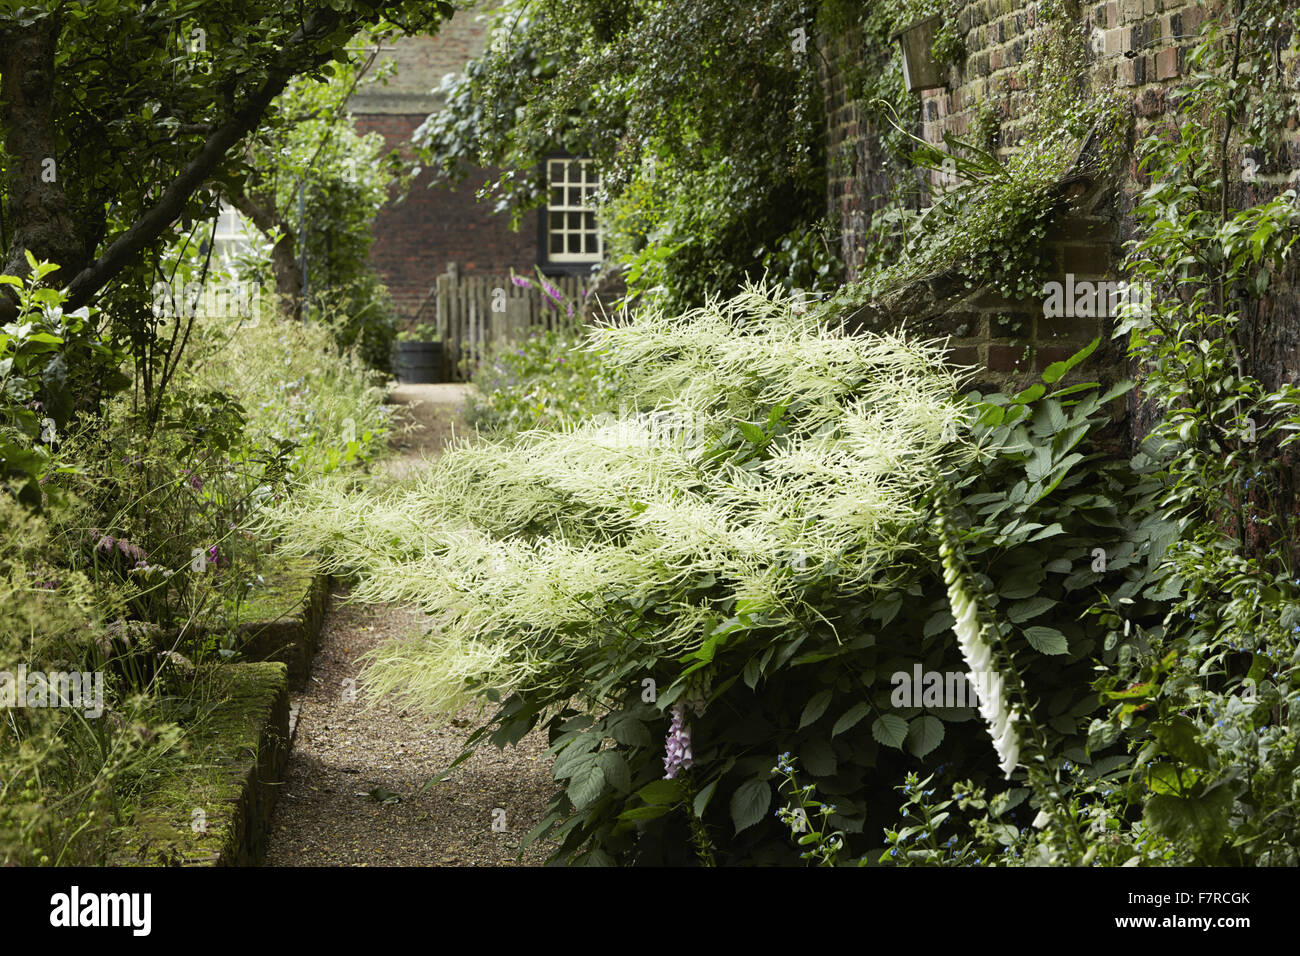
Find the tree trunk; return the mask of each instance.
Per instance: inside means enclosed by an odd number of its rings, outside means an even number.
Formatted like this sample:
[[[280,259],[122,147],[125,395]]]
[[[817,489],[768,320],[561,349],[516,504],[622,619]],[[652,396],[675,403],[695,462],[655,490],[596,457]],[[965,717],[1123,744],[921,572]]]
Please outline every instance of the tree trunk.
[[[56,118],[53,100],[55,57],[62,22],[54,14],[26,26],[10,25],[0,32],[0,127],[5,131],[8,166],[6,179],[8,244],[2,269],[8,274],[25,276],[29,270],[24,252],[29,251],[39,260],[48,260],[62,267],[55,277],[65,285],[85,267],[89,255],[63,184],[62,171],[58,168]]]
[[[0,29],[0,95],[6,99],[0,117],[6,139],[5,148],[11,166],[9,183],[14,233],[8,258],[26,271],[24,248],[30,248],[35,255],[61,262],[60,280],[68,285],[67,310],[85,306],[141,252],[179,218],[189,197],[204,184],[232,148],[258,125],[269,105],[296,74],[329,61],[334,51],[317,47],[345,21],[343,13],[326,8],[315,10],[288,41],[271,66],[263,85],[249,93],[165,188],[157,202],[104,249],[97,259],[77,241],[67,200],[55,183],[43,184],[39,174],[54,151],[53,62],[59,31],[52,18],[41,19],[30,27]],[[0,287],[0,323],[12,320],[17,308],[8,286]]]
[[[231,190],[227,196],[232,205],[253,222],[258,230],[269,237],[278,230],[280,234],[272,249],[271,256],[276,285],[278,312],[295,321],[301,320],[302,298],[302,278],[295,255],[296,240],[293,232],[275,208],[273,196],[263,193],[256,202],[243,190]]]

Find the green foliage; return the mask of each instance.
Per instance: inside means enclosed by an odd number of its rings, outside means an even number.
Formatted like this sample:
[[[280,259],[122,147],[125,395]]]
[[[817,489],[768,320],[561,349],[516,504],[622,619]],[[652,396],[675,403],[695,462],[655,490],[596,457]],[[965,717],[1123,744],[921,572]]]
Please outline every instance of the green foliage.
[[[485,433],[502,436],[539,428],[561,428],[597,414],[617,410],[615,378],[596,352],[584,347],[584,340],[576,333],[546,331],[532,335],[518,343],[510,342],[494,347],[473,377],[474,390],[466,401],[465,413],[467,423]]]
[[[0,862],[4,865],[103,865],[107,836],[120,810],[141,787],[147,774],[158,770],[176,749],[179,735],[161,697],[146,698],[128,678],[131,658],[120,651],[102,625],[95,588],[84,574],[69,569],[58,538],[52,536],[46,519],[30,513],[8,497],[0,495],[0,524],[6,531],[6,546],[0,554],[0,668],[12,694],[20,672],[98,672],[104,681],[99,702],[89,693],[74,707],[37,705],[29,690],[27,699],[3,708],[0,723]]]
[[[1088,86],[1083,40],[1068,12],[1044,10],[1019,71],[1019,85],[1026,90],[1024,136],[1016,143],[994,143],[1000,108],[992,96],[981,104],[972,135],[965,140],[945,133],[943,147],[923,141],[909,132],[914,119],[909,105],[900,110],[897,86],[874,84],[869,109],[885,132],[880,138],[885,152],[904,166],[893,177],[893,191],[873,214],[864,242],[860,280],[839,293],[845,307],[872,300],[890,309],[904,304],[919,284],[945,275],[961,281],[967,289],[986,288],[1012,301],[1038,298],[1051,265],[1045,240],[1049,227],[1065,205],[1059,182],[1069,174],[1103,175],[1116,165],[1128,121],[1128,105],[1115,91],[1092,91]],[[926,173],[928,189],[919,195],[905,174],[918,171]],[[863,31],[879,48],[882,29]],[[944,26],[955,19],[950,10]]]
[[[89,310],[66,314],[62,310],[65,295],[45,284],[44,279],[59,267],[37,261],[28,254],[31,275],[26,279],[0,275],[0,284],[18,290],[19,311],[16,320],[0,329],[0,481],[28,506],[39,507],[45,498],[43,483],[56,473],[74,467],[59,452],[60,432],[72,413],[75,380],[69,382],[69,367],[93,363],[109,370],[122,359],[88,327]]]
[[[1130,601],[1136,615],[1159,614],[1150,571],[1170,532],[1132,507],[1140,482],[1089,444],[1109,398],[1088,385],[962,399],[931,347],[892,339],[843,336],[787,300],[755,292],[680,318],[646,314],[597,334],[607,363],[626,372],[619,392],[628,414],[450,452],[412,492],[386,501],[347,498],[325,485],[298,499],[283,523],[288,546],[302,553],[328,548],[332,565],[362,571],[356,594],[363,600],[417,599],[440,620],[435,633],[378,651],[366,675],[374,690],[401,694],[415,706],[450,707],[474,694],[503,704],[473,739],[505,745],[540,723],[548,729],[560,794],[539,829],[561,841],[558,857],[573,862],[693,862],[705,845],[718,862],[793,862],[783,826],[769,814],[771,750],[796,752],[819,792],[836,805],[825,826],[844,832],[845,849],[860,856],[871,847],[867,821],[884,812],[880,787],[925,760],[986,777],[993,768],[987,734],[970,710],[927,700],[897,702],[891,674],[959,668],[948,600],[928,522],[933,506],[931,468],[942,467],[957,497],[962,540],[1031,694],[1050,752],[1087,761],[1086,728],[1099,703],[1088,690],[1094,655],[1114,661],[1116,643],[1078,620],[1104,592]],[[673,705],[687,706],[694,764],[664,781],[660,736]],[[1097,547],[1111,558],[1095,568]]]
[[[1055,786],[1035,823],[1042,831],[1006,829],[994,821],[993,802],[966,783],[954,797],[960,809],[988,812],[968,819],[940,849],[932,843],[906,854],[906,862],[1078,863],[1100,865],[1294,865],[1300,857],[1296,703],[1300,692],[1300,626],[1292,447],[1300,422],[1300,395],[1292,385],[1265,388],[1241,339],[1259,298],[1273,290],[1289,266],[1298,220],[1293,189],[1239,211],[1229,205],[1234,131],[1250,143],[1251,129],[1235,129],[1237,118],[1253,116],[1256,92],[1235,79],[1238,68],[1282,42],[1287,31],[1271,10],[1247,3],[1230,40],[1213,19],[1187,58],[1196,71],[1194,82],[1180,92],[1177,117],[1165,128],[1156,127],[1139,146],[1141,169],[1152,178],[1134,210],[1142,229],[1130,246],[1128,272],[1146,291],[1117,321],[1116,336],[1127,336],[1130,355],[1144,372],[1143,392],[1156,414],[1153,428],[1131,466],[1142,482],[1133,506],[1168,546],[1150,550],[1151,581],[1140,594],[1154,602],[1141,608],[1135,592],[1103,592],[1088,613],[1106,632],[1095,689],[1105,710],[1088,723],[1086,759],[1055,764]],[[989,856],[991,834],[1007,847],[997,858]],[[901,834],[891,858],[903,862]]]
[[[327,78],[297,78],[270,107],[265,124],[249,148],[250,169],[244,188],[248,203],[261,204],[277,224],[265,236],[271,246],[285,229],[292,231],[295,257],[306,266],[308,316],[329,323],[341,350],[354,348],[371,367],[387,370],[397,322],[394,303],[370,262],[373,223],[381,206],[404,195],[412,173],[395,151],[386,152],[380,133],[359,134],[346,107],[347,99],[361,87],[384,82],[392,71],[392,62],[368,76],[370,61],[338,63]],[[272,280],[268,247],[251,256],[255,281]],[[355,50],[382,43],[383,36],[367,31],[355,44]]]
[[[813,860],[820,866],[833,866],[843,845],[843,833],[830,831],[829,817],[837,811],[835,807],[814,799],[816,788],[812,785],[799,786],[795,774],[795,762],[788,753],[781,756],[771,773],[783,777],[778,789],[790,786],[790,791],[786,807],[777,810],[777,818],[790,829],[792,838],[801,846],[811,847],[800,854],[801,858]],[[814,823],[809,813],[815,813],[820,819]]]
[[[184,744],[220,703],[220,690],[209,682],[209,664],[235,653],[235,643],[222,633],[266,584],[261,576],[267,546],[250,531],[257,511],[289,491],[295,478],[364,464],[381,449],[388,416],[362,362],[339,354],[328,328],[209,314],[201,307],[173,325],[190,343],[156,405],[137,405],[127,393],[107,402],[101,417],[85,411],[65,429],[44,420],[38,500],[47,505],[39,519],[7,493],[0,495],[0,669],[9,678],[20,671],[81,671],[103,675],[104,713],[65,707],[6,707],[0,730],[0,863],[104,865],[112,830],[126,819],[145,786],[177,771]],[[47,374],[52,360],[75,348],[91,350],[110,381],[123,356],[101,345],[83,325],[88,316],[61,314],[62,293],[37,287],[50,268],[37,264],[30,282],[20,284],[25,304],[20,324],[4,330],[12,387],[0,409],[8,423],[46,409],[16,404],[17,397],[41,402],[63,380]]]
[[[527,171],[558,150],[596,158],[608,202],[601,210],[610,257],[629,266],[629,287],[634,296],[652,296],[670,312],[701,305],[708,295],[730,295],[769,269],[790,268],[770,276],[792,288],[824,284],[835,257],[808,237],[824,213],[825,180],[820,86],[817,80],[814,6],[801,0],[708,0],[681,7],[647,2],[512,2],[492,13],[493,37],[486,50],[446,89],[447,107],[430,117],[417,138],[429,163],[455,176],[468,164],[507,170],[483,192],[516,218],[543,200],[543,182]]]
[[[1235,168],[1228,155],[1233,117],[1250,115],[1251,92],[1232,80],[1237,64],[1278,43],[1282,26],[1271,10],[1250,6],[1235,37],[1223,44],[1220,26],[1211,20],[1188,60],[1197,66],[1197,80],[1181,97],[1179,122],[1148,137],[1140,151],[1143,169],[1154,178],[1135,210],[1144,229],[1130,248],[1130,273],[1151,288],[1150,308],[1127,315],[1116,330],[1149,372],[1143,389],[1160,414],[1146,447],[1162,481],[1158,509],[1189,526],[1162,569],[1167,591],[1180,595],[1157,634],[1144,635],[1148,646],[1098,683],[1111,711],[1094,729],[1094,737],[1123,739],[1134,755],[1126,793],[1149,827],[1179,846],[1179,859],[1199,864],[1294,865],[1300,854],[1296,833],[1300,802],[1294,783],[1298,767],[1296,701],[1300,691],[1300,619],[1297,615],[1297,523],[1290,451],[1300,427],[1300,390],[1285,384],[1270,390],[1261,382],[1240,339],[1252,301],[1269,293],[1288,266],[1300,225],[1293,189],[1243,210],[1231,209],[1223,169]]]

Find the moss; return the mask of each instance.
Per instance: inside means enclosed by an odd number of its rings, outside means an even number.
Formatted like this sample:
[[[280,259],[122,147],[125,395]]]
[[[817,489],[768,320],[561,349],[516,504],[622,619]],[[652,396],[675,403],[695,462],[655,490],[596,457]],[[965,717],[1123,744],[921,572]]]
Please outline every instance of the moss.
[[[238,609],[236,619],[239,624],[266,622],[292,616],[300,612],[316,577],[314,564],[310,559],[276,556],[270,569],[262,574],[266,584],[253,589]]]
[[[117,865],[199,865],[255,862],[264,850],[263,838],[273,802],[273,783],[282,773],[287,746],[287,674],[282,662],[223,665],[212,672],[205,697],[221,702],[186,733],[184,759],[145,791],[129,815],[129,823],[115,832],[110,859]],[[196,811],[201,811],[202,827],[195,825]]]

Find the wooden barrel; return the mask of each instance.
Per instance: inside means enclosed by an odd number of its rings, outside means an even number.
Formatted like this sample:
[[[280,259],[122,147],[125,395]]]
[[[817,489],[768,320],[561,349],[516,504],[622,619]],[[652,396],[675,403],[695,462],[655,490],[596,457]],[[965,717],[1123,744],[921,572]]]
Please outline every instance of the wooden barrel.
[[[393,368],[399,382],[406,384],[436,383],[442,381],[442,342],[397,341],[394,348]]]

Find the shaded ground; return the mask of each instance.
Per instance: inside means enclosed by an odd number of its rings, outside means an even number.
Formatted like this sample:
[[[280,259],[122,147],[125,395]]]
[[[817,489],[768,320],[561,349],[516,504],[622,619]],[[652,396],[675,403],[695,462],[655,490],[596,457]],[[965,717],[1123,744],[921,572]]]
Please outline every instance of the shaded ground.
[[[359,687],[357,658],[386,639],[403,637],[422,627],[423,615],[414,609],[385,605],[347,605],[335,594],[306,692],[293,698],[298,716],[287,778],[274,815],[267,866],[353,865],[358,866],[515,866],[519,843],[541,818],[554,788],[543,735],[535,732],[504,753],[486,745],[438,785],[418,797],[415,791],[454,760],[474,727],[475,708],[437,722],[383,703],[370,708]],[[395,388],[393,395],[410,427],[394,440],[398,453],[388,467],[399,474],[421,466],[426,453],[434,455],[458,428],[465,385],[408,385]],[[550,847],[536,843],[523,857],[524,864],[541,864]]]

